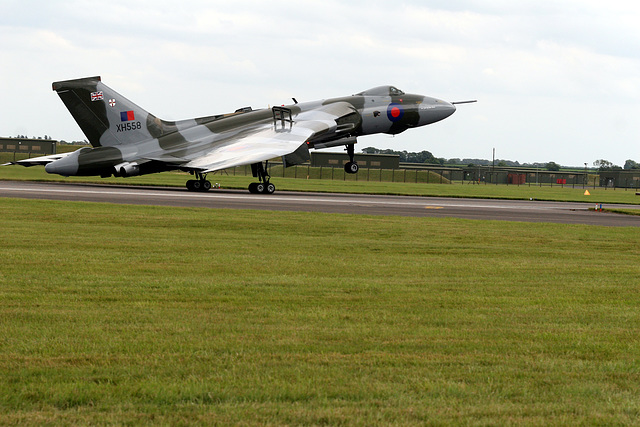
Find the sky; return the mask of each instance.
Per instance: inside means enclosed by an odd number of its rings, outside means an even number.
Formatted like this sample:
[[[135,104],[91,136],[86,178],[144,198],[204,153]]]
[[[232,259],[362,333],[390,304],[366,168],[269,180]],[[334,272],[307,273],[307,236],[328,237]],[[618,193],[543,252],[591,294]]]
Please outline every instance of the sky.
[[[530,0],[316,1],[310,1],[124,0],[1,0],[0,7],[0,136],[49,136],[62,141],[86,139],[50,85],[55,81],[100,75],[103,82],[161,119],[176,120],[230,112],[245,106],[259,108],[290,103],[293,96],[300,102],[349,95],[380,85],[393,85],[405,91],[452,101],[477,99],[479,103],[459,105],[455,114],[444,121],[396,135],[377,135],[358,138],[357,150],[367,147],[412,151],[428,150],[438,158],[492,158],[493,148],[497,158],[529,163],[553,161],[565,166],[584,166],[602,158],[621,166],[628,159],[640,162],[640,3],[615,0]]]

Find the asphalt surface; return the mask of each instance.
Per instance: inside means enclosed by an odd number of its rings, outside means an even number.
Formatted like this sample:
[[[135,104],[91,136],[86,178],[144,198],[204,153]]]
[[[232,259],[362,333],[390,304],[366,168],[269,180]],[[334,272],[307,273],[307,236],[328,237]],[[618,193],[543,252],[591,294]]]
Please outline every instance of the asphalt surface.
[[[0,197],[52,200],[99,202],[125,204],[237,209],[251,209],[281,211],[296,211],[420,217],[447,217],[468,219],[577,224],[607,226],[640,226],[640,216],[633,216],[590,211],[591,204],[558,202],[420,197],[288,192],[278,191],[272,195],[254,195],[247,191],[214,189],[206,193],[192,193],[183,188],[124,186],[16,181],[0,181]],[[638,205],[614,205],[619,208],[639,209]]]

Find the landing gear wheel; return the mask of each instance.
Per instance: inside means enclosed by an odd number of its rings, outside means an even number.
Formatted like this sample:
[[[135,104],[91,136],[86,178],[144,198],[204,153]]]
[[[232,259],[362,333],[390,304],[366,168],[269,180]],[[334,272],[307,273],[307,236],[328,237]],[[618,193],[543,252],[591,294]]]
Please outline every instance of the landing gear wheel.
[[[248,188],[250,193],[255,194],[273,194],[275,191],[275,185],[270,183],[270,176],[268,173],[268,162],[263,163],[259,162],[251,165],[253,177],[258,179],[258,182],[251,183]]]
[[[350,174],[354,174],[358,172],[359,168],[358,164],[355,162],[347,162],[344,167],[345,172]]]
[[[195,172],[196,180],[189,180],[186,182],[186,186],[189,191],[206,191],[211,190],[212,186],[210,181],[206,180],[206,173]]]
[[[267,183],[264,187],[264,194],[273,194],[275,191],[275,185],[271,183]]]

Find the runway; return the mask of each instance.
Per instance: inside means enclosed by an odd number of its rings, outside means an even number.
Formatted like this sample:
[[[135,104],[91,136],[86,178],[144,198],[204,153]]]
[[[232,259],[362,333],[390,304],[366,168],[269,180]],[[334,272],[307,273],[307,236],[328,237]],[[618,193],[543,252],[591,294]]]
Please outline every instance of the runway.
[[[106,203],[230,209],[251,209],[281,211],[293,211],[421,217],[442,217],[487,220],[530,222],[540,222],[610,226],[640,226],[640,217],[590,211],[591,204],[558,202],[479,199],[464,199],[350,194],[304,193],[279,191],[272,195],[255,195],[243,190],[212,190],[206,193],[192,193],[183,188],[167,187],[119,186],[88,184],[54,183],[21,181],[0,181],[0,197],[52,200],[100,202]],[[637,205],[614,205],[619,208],[639,209]]]

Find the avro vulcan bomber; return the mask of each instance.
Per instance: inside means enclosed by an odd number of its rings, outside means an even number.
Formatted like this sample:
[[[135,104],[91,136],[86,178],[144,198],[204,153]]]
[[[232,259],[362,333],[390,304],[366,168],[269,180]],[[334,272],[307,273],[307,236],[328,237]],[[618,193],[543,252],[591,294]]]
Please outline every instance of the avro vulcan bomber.
[[[44,165],[47,172],[67,176],[127,177],[172,170],[181,170],[191,173],[196,178],[186,181],[186,187],[191,191],[208,191],[212,185],[206,178],[208,173],[237,166],[250,165],[256,181],[249,186],[249,192],[271,194],[276,190],[268,174],[267,162],[275,158],[281,158],[285,167],[303,163],[310,159],[309,150],[345,146],[350,159],[345,165],[346,173],[358,173],[358,165],[354,160],[354,146],[358,137],[377,133],[398,134],[408,129],[435,123],[448,117],[456,111],[455,104],[431,97],[406,93],[392,86],[381,86],[349,96],[309,102],[288,105],[256,110],[249,107],[239,109],[232,113],[178,121],[165,121],[146,111],[104,84],[99,76],[56,82],[52,85],[92,146],[69,153],[32,158],[15,162],[23,166]]]

